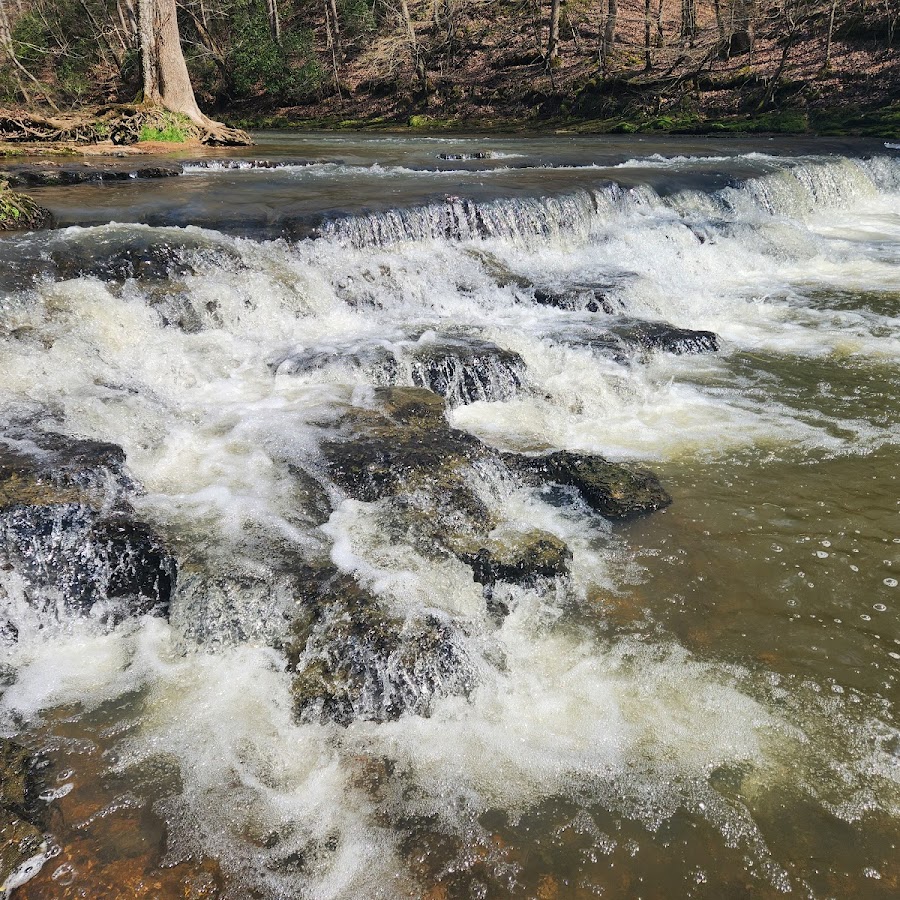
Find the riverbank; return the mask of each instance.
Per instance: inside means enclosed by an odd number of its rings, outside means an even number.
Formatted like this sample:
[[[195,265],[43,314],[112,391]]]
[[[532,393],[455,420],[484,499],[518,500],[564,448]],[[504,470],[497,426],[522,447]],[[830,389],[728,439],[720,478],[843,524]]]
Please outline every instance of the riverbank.
[[[900,103],[864,110],[840,107],[811,110],[791,109],[752,114],[705,118],[693,113],[672,116],[623,114],[596,118],[569,116],[556,116],[543,119],[533,117],[432,115],[419,113],[349,118],[338,115],[308,116],[299,111],[285,111],[247,116],[225,116],[229,123],[248,130],[293,129],[308,131],[346,131],[423,132],[503,134],[580,134],[765,135],[770,134],[803,136],[900,138]]]

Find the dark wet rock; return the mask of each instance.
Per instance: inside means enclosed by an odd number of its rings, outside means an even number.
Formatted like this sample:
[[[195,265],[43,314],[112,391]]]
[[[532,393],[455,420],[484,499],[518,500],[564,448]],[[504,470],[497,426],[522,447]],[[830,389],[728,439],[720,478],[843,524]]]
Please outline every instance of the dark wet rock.
[[[370,502],[398,495],[426,491],[473,515],[487,515],[487,510],[469,487],[467,474],[473,463],[485,457],[490,452],[477,438],[448,426],[443,399],[431,391],[420,388],[382,388],[375,391],[377,408],[373,410],[355,409],[348,417],[353,439],[324,442],[322,448],[333,481],[354,499]]]
[[[503,401],[514,397],[525,383],[525,362],[519,354],[502,348],[490,342],[474,339],[443,338],[432,342],[418,342],[410,349],[409,362],[413,384],[430,389],[455,405],[480,401]]]
[[[377,342],[345,346],[319,347],[282,356],[270,363],[270,368],[281,374],[306,374],[330,365],[343,365],[366,374],[369,379],[380,386],[407,385],[427,388],[443,397],[453,406],[480,401],[504,401],[512,398],[524,387],[527,367],[519,354],[478,338],[439,336],[432,340]]]
[[[714,352],[719,351],[719,338],[715,333],[708,331],[679,328],[663,322],[633,321],[614,326],[609,330],[625,344],[646,351],[660,351],[678,355]]]
[[[44,833],[45,807],[39,797],[41,786],[37,759],[19,744],[8,738],[0,737],[0,894],[15,887],[37,871],[44,860],[43,853],[46,848]]]
[[[458,558],[471,566],[474,580],[483,586],[483,594],[488,612],[498,622],[510,613],[510,607],[504,598],[503,593],[495,590],[498,585],[513,585],[532,588],[548,580],[568,575],[572,552],[564,542],[550,533],[537,530],[500,541],[493,536],[480,540],[481,545],[477,550],[461,550],[457,552]]]
[[[11,432],[0,445],[0,571],[15,574],[27,603],[43,617],[91,613],[113,622],[127,615],[166,611],[175,581],[175,561],[158,536],[145,524],[137,520],[128,502],[136,487],[124,468],[124,452],[115,445],[38,432]]]
[[[292,687],[297,715],[304,721],[332,721],[345,725],[356,719],[381,722],[396,719],[405,714],[428,715],[435,700],[448,695],[468,695],[476,684],[476,667],[456,626],[444,618],[428,613],[403,619],[386,613],[376,596],[362,587],[351,577],[325,565],[305,569],[303,596],[309,614],[295,625],[295,640],[288,650],[289,668],[294,674]]]
[[[159,234],[149,230],[97,236],[81,241],[70,241],[65,245],[50,251],[53,268],[49,274],[63,280],[79,277],[93,277],[106,281],[120,281],[128,279],[162,280],[196,272],[196,259],[192,254],[210,250],[208,242],[198,237],[183,236],[160,238]]]
[[[575,488],[587,504],[606,518],[622,520],[662,509],[671,503],[671,497],[662,486],[657,476],[649,471],[611,462],[600,456],[562,451],[548,454],[532,456],[517,454],[504,454],[503,458],[512,469],[534,484],[558,484]]]
[[[7,180],[11,186],[21,187],[72,185],[90,183],[171,177],[182,174],[184,168],[178,163],[114,162],[64,162],[33,161],[6,165],[0,173],[0,179]]]
[[[340,164],[343,160],[334,160],[302,158],[284,159],[273,160],[269,159],[219,158],[215,159],[208,159],[192,160],[189,165],[193,168],[239,170],[261,169],[265,170],[272,169],[303,167],[327,163]]]
[[[679,355],[715,352],[719,351],[719,338],[714,332],[681,328],[662,322],[655,322],[625,318],[602,319],[596,323],[582,321],[564,324],[549,335],[555,340],[570,346],[586,346],[620,363],[627,363],[637,356],[648,353],[661,352]]]
[[[615,314],[623,311],[622,303],[614,297],[611,290],[613,285],[608,285],[574,285],[563,288],[541,287],[534,287],[532,294],[534,302],[540,305],[566,310],[597,313]]]
[[[269,368],[274,373],[286,375],[299,375],[308,374],[333,365],[343,365],[352,370],[358,370],[370,375],[383,370],[386,377],[391,378],[395,374],[388,369],[392,362],[396,365],[396,356],[391,343],[381,341],[363,343],[318,345],[307,349],[285,353],[270,361]]]
[[[490,587],[499,581],[513,584],[530,585],[542,578],[551,578],[567,574],[572,554],[567,545],[556,536],[546,532],[535,530],[520,536],[516,539],[504,541],[491,540],[474,552],[461,552],[458,556],[472,567],[475,582]]]
[[[483,540],[497,523],[486,504],[473,488],[479,470],[495,467],[534,485],[558,484],[575,488],[592,509],[611,519],[625,519],[667,506],[672,501],[653,473],[609,461],[601,457],[564,451],[538,456],[497,452],[473,436],[448,426],[441,397],[423,388],[387,388],[375,390],[375,409],[354,409],[344,424],[348,431],[344,440],[328,440],[321,446],[332,480],[352,498],[368,502],[390,499],[398,517],[397,536],[426,543],[447,554],[472,553],[471,540]]]
[[[492,158],[492,153],[483,151],[472,151],[474,152],[451,153],[443,152],[438,155],[441,160],[454,161],[483,160]]]

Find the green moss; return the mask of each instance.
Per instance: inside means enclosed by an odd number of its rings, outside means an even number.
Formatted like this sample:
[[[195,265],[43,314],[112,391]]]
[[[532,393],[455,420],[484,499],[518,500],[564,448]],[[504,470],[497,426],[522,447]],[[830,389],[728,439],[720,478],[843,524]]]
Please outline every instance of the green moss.
[[[26,195],[16,193],[8,190],[6,182],[0,182],[0,231],[40,229],[52,225],[52,217],[49,211],[37,205],[34,200]]]

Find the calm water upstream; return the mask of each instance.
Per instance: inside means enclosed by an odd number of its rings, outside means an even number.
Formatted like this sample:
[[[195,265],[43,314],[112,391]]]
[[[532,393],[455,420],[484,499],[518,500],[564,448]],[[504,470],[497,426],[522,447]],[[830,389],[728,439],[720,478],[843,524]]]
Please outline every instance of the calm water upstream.
[[[600,138],[421,138],[263,134],[251,152],[187,160],[181,177],[33,190],[59,218],[55,232],[0,238],[0,420],[7,445],[49,432],[119,444],[136,485],[132,506],[174,552],[179,572],[167,617],[78,615],[56,598],[38,607],[15,571],[0,569],[0,730],[47,759],[48,848],[42,869],[13,898],[470,898],[897,898],[900,881],[900,152],[877,142]],[[423,497],[461,489],[444,478],[445,438],[415,437],[436,478],[392,455],[408,433],[374,424],[391,386],[428,386],[444,395],[449,425],[502,452],[597,454],[654,471],[673,499],[668,508],[619,522],[601,516],[575,488],[520,479],[482,459],[464,471],[490,539],[511,544],[538,530],[569,547],[564,571],[486,581],[463,551],[447,551],[446,533],[472,533],[452,498],[446,520]],[[357,494],[335,475],[333,442],[346,437],[348,420],[384,439],[392,490],[379,496]],[[298,699],[312,682],[333,694],[344,652],[363,662],[365,689],[333,706]],[[401,637],[390,655],[372,647],[394,628]]]

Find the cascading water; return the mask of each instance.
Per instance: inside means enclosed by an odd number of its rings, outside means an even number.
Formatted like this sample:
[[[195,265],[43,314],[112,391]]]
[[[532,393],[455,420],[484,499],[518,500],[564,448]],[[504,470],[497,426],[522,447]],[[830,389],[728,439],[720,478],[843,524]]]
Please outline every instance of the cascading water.
[[[809,147],[706,142],[491,141],[483,158],[458,139],[266,138],[258,160],[200,161],[172,179],[34,190],[63,226],[52,233],[4,238],[0,309],[0,710],[1,811],[14,818],[24,848],[4,885],[18,897],[775,897],[894,896],[900,883],[895,843],[900,811],[900,734],[897,717],[900,410],[900,157],[870,144],[812,156]],[[6,774],[28,757],[33,784],[14,802]]]

